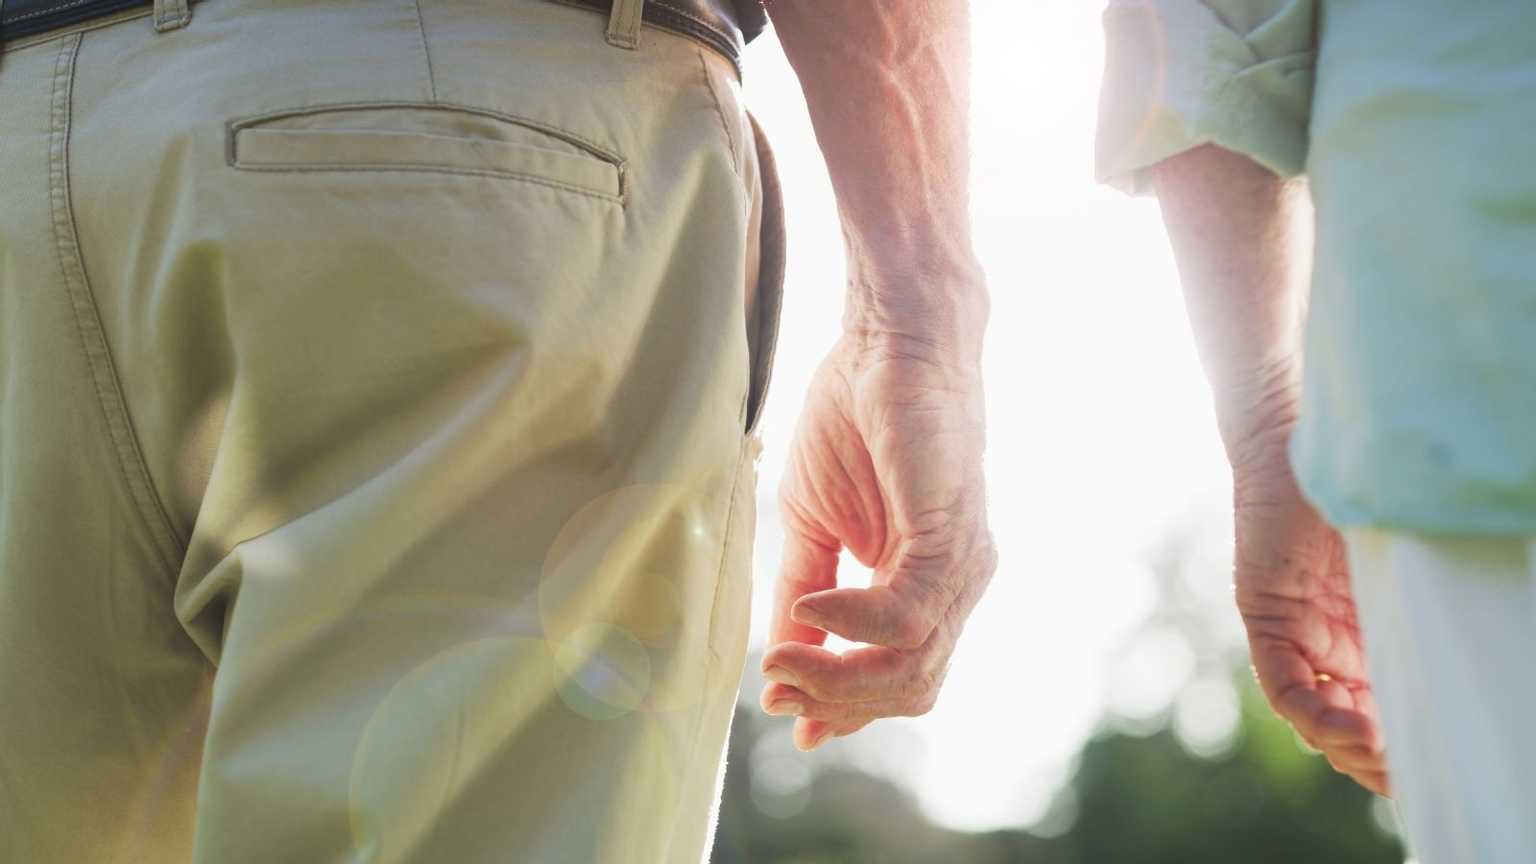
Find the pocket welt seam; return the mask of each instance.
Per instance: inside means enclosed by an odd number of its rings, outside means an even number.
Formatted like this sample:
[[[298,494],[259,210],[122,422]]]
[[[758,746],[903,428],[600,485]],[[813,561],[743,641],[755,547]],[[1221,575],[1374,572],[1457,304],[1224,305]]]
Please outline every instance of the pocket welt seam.
[[[295,129],[252,127],[237,131],[234,167],[249,170],[289,171],[306,170],[315,171],[338,170],[367,171],[390,170],[457,173],[530,180],[615,201],[621,200],[622,177],[618,166],[601,159],[497,141],[432,134],[418,131],[400,132]],[[328,152],[333,145],[352,155]],[[247,135],[261,136],[247,142]]]
[[[375,164],[249,163],[237,162],[232,165],[240,170],[276,173],[318,173],[341,172],[372,173],[406,173],[410,174],[433,173],[493,177],[537,184],[614,203],[625,204],[624,194],[613,195],[565,183],[536,175],[485,169],[455,168],[434,164],[379,163]]]
[[[425,172],[497,177],[524,181],[624,204],[628,200],[629,176],[627,161],[615,150],[586,137],[540,121],[497,110],[456,103],[433,101],[371,100],[325,103],[276,110],[232,119],[226,122],[226,163],[239,170],[280,172],[381,171]],[[276,133],[291,131],[284,127],[266,129],[269,124],[288,118],[327,114],[343,114],[350,110],[377,110],[381,109],[416,109],[474,115],[544,135],[572,146],[613,171],[617,190],[615,194],[532,172],[408,160],[359,162],[298,160],[294,161],[250,161],[240,159],[238,144],[242,131],[259,130]],[[398,134],[406,138],[454,138],[416,130],[401,130]],[[326,134],[329,130],[291,130]],[[356,130],[333,130],[339,134]]]

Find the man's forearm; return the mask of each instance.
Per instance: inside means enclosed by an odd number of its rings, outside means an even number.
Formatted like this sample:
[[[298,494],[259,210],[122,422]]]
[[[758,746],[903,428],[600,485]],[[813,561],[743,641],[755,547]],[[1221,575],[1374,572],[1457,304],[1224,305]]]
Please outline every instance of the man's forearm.
[[[1254,435],[1292,423],[1299,393],[1301,323],[1307,295],[1296,261],[1292,231],[1293,187],[1250,159],[1209,144],[1170,158],[1154,167],[1154,182],[1183,283],[1186,305],[1201,359],[1215,395],[1218,418],[1229,455],[1236,458]]]
[[[898,336],[953,352],[970,361],[978,355],[987,306],[982,277],[972,249],[968,209],[969,25],[966,0],[836,0],[771,0],[768,8],[788,58],[799,76],[837,197],[849,259],[850,285],[845,326],[851,333]]]

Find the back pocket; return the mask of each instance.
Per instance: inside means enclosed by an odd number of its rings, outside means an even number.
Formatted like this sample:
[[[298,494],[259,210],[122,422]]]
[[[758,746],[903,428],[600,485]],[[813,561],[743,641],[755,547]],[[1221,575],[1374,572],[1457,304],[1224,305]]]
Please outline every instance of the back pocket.
[[[228,125],[228,161],[234,168],[265,171],[414,171],[479,175],[541,184],[620,203],[627,197],[625,163],[617,152],[543,123],[485,109],[429,103],[389,102],[314,106],[280,111],[231,121]]]

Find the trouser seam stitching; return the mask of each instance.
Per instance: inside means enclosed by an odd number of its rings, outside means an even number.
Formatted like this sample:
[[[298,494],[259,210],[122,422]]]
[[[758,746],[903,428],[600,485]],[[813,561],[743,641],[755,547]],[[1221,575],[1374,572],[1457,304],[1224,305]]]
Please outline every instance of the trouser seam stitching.
[[[56,62],[51,102],[50,191],[56,254],[76,327],[76,333],[87,364],[107,432],[116,452],[116,461],[122,480],[128,487],[139,514],[154,536],[156,549],[170,579],[175,575],[184,544],[173,526],[148,470],[128,417],[126,406],[82,259],[70,194],[68,154],[71,132],[72,92],[75,63],[84,34],[64,42]]]
[[[707,61],[702,49],[695,48],[701,75],[704,84],[710,95],[714,108],[731,155],[732,168],[738,179],[738,184],[741,188],[745,197],[745,182],[741,166],[742,157],[736,138],[731,133],[720,98],[709,75]]]
[[[431,98],[434,102],[439,98],[435,82],[435,75],[427,37],[425,31],[424,17],[421,7],[420,0],[413,0],[416,18],[424,56]]]
[[[749,437],[742,436],[733,465],[733,473],[725,519],[725,529],[718,562],[710,612],[706,631],[707,661],[700,693],[699,706],[695,713],[687,739],[690,745],[683,777],[691,777],[696,764],[699,750],[699,737],[705,714],[711,685],[723,659],[712,639],[722,600],[726,566],[736,526],[735,516],[742,473],[742,463],[747,457]],[[669,857],[677,835],[677,827],[675,817],[668,835],[667,851]],[[682,796],[686,793],[686,785],[680,791],[675,813],[681,809]]]

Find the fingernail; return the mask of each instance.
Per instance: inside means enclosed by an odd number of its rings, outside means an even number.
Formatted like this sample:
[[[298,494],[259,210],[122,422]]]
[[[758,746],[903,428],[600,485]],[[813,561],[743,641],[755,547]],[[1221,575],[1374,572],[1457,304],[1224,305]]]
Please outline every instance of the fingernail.
[[[771,704],[767,710],[768,714],[774,716],[798,716],[804,712],[804,707],[801,703],[790,701],[780,701]]]
[[[796,687],[800,686],[800,679],[792,672],[782,667],[774,666],[765,670],[764,675],[767,679],[774,682]]]
[[[809,626],[817,626],[817,622],[821,620],[821,613],[814,605],[803,602],[798,602],[790,609],[790,616],[795,622]]]

